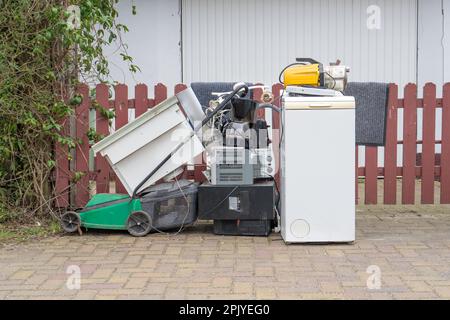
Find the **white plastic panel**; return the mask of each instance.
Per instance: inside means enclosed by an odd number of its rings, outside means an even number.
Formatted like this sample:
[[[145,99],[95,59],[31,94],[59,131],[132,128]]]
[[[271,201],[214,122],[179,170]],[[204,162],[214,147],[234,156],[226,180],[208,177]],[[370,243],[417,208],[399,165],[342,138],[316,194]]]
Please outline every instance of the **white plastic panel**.
[[[345,109],[291,110],[287,109],[284,114],[284,129],[282,145],[282,155],[281,184],[282,199],[281,230],[285,242],[346,242],[355,240],[355,109]]]
[[[102,156],[107,154],[112,164],[119,162],[130,154],[135,152],[158,137],[167,132],[167,131],[185,121],[185,118],[178,106],[176,104],[171,107],[157,116],[154,120],[147,121],[143,125],[136,128],[128,134],[123,136],[122,138],[111,144],[101,151]]]
[[[131,195],[136,187],[179,143],[187,138],[192,131],[187,122],[183,122],[169,131],[133,153],[113,165],[113,168],[129,194]],[[196,156],[203,152],[203,146],[197,136],[195,136],[173,155],[171,159],[166,162],[142,187],[140,190],[144,189],[178,168]]]

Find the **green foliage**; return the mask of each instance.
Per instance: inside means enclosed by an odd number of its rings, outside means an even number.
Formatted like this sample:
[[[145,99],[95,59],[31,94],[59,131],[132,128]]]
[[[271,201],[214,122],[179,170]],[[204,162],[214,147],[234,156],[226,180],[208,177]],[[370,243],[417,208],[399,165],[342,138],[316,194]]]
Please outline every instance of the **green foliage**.
[[[129,31],[125,25],[116,23],[118,14],[115,8],[116,0],[0,0],[0,220],[5,217],[9,207],[21,208],[33,212],[48,212],[52,210],[51,204],[54,197],[52,172],[56,164],[54,150],[57,143],[67,152],[66,157],[71,160],[71,151],[79,142],[70,136],[69,121],[75,110],[82,102],[82,97],[76,94],[76,88],[80,81],[90,84],[101,82],[110,83],[108,61],[103,51],[109,44],[118,47],[117,51],[128,64],[131,72],[139,71],[121,40],[121,33]],[[101,107],[100,112],[108,121],[114,117],[114,113]],[[90,130],[87,134],[90,140],[95,141],[100,138]],[[74,179],[76,182],[87,173],[76,172]],[[136,12],[133,4],[132,12]]]
[[[104,137],[104,135],[97,133],[95,129],[93,128],[89,128],[88,133],[87,131],[87,136],[89,140],[91,143],[95,143],[103,139]]]
[[[113,124],[112,123],[112,119],[116,118],[115,117],[115,112],[113,109],[109,109],[102,106],[95,100],[94,99],[91,103],[91,107],[97,111],[99,111],[101,117],[108,120],[109,125]],[[95,141],[95,139],[91,139],[89,140]]]
[[[78,171],[73,173],[75,174],[74,175],[72,179],[73,183],[76,183],[82,179],[80,178],[82,178],[88,173],[84,172]]]

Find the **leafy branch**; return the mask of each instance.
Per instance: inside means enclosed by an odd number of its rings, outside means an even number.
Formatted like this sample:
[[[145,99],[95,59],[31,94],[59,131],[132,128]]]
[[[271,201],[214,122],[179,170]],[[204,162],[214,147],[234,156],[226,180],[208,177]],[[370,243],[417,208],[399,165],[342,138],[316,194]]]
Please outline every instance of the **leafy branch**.
[[[75,148],[79,142],[70,135],[70,117],[74,115],[75,110],[82,102],[82,97],[76,94],[76,88],[80,81],[90,84],[101,83],[114,83],[110,77],[108,59],[104,52],[105,47],[116,46],[116,54],[120,54],[131,72],[139,71],[122,40],[123,33],[128,32],[128,28],[117,21],[118,13],[116,9],[117,0],[1,0],[0,5],[0,216],[12,208],[19,208],[26,214],[52,212],[51,199],[56,197],[53,172],[57,161],[55,151],[55,145],[66,152],[65,157],[71,160],[71,150]],[[104,117],[110,121],[114,118],[114,112],[94,102],[93,106]],[[102,138],[90,130],[86,134],[92,142]],[[87,173],[76,173],[74,180],[81,178]],[[131,10],[135,13],[136,9],[133,3]]]

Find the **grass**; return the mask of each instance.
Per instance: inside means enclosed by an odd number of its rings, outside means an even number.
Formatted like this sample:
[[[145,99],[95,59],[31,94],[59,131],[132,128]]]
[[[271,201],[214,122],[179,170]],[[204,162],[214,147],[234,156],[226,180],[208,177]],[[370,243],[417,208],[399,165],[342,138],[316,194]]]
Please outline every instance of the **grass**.
[[[10,222],[0,223],[0,244],[13,243],[28,241],[47,237],[53,235],[60,234],[62,231],[58,221],[52,219],[52,220],[45,221],[40,224],[36,223],[32,225],[26,225]]]
[[[58,220],[49,214],[35,215],[31,215],[25,209],[21,209],[5,205],[0,197],[0,245],[8,243],[22,242],[45,237],[62,233],[62,230]]]

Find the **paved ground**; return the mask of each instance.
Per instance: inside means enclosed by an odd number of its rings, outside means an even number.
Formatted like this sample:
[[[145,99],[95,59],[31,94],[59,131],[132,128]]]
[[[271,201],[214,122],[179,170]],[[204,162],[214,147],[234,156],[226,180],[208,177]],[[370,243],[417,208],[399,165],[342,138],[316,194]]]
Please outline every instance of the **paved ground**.
[[[50,238],[34,243],[3,246],[0,250],[0,299],[24,298],[39,299],[95,298],[100,299],[144,298],[204,299],[215,298],[271,299],[275,298],[298,299],[302,298],[323,299],[346,298],[357,299],[450,298],[450,207],[436,206],[395,207],[359,207],[357,214],[357,242],[352,245],[285,245],[277,233],[265,238],[215,236],[211,234],[211,224],[198,225],[177,236],[151,235],[145,238],[134,238],[122,233],[89,233],[82,236],[66,236]],[[68,278],[67,268],[72,265],[79,266],[81,271],[81,289],[67,289]],[[382,288],[376,289],[378,278]],[[372,289],[367,286],[368,277],[371,285]]]

